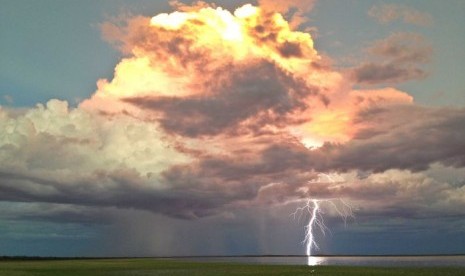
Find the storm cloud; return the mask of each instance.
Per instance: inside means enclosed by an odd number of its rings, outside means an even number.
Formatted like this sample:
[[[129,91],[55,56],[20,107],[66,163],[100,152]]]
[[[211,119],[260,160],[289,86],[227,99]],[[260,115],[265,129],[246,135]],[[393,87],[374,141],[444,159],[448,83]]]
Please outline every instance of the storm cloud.
[[[148,17],[138,16],[101,24],[103,34],[123,55],[111,79],[100,79],[94,94],[73,107],[66,102],[54,99],[29,109],[0,108],[0,201],[22,206],[25,210],[8,210],[4,217],[28,220],[104,225],[119,222],[116,213],[122,210],[125,223],[133,223],[133,215],[143,221],[148,217],[183,225],[189,221],[211,220],[224,222],[251,209],[250,217],[264,209],[280,206],[289,209],[309,197],[323,199],[344,198],[354,203],[364,218],[436,218],[446,214],[460,216],[465,205],[464,184],[436,175],[435,168],[451,171],[462,179],[465,157],[465,109],[454,107],[432,107],[417,104],[412,96],[390,85],[426,77],[433,50],[424,37],[413,33],[396,33],[375,42],[365,50],[370,55],[347,71],[332,66],[316,51],[311,34],[294,31],[313,6],[314,1],[259,1],[262,7],[246,5],[233,12],[203,3],[189,7],[178,3],[180,11]],[[395,8],[395,14],[385,18],[377,8],[370,12],[386,22],[401,18],[410,22],[409,13]],[[121,229],[138,232],[127,225]],[[287,14],[290,21],[276,11]],[[163,224],[160,231],[168,233]]]

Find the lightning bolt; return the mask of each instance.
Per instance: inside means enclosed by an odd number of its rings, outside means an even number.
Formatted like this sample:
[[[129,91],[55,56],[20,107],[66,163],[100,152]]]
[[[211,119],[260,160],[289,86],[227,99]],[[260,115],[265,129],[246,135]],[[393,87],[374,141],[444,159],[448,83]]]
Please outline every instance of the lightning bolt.
[[[314,250],[318,250],[319,247],[315,239],[315,231],[318,230],[325,236],[326,232],[331,230],[324,224],[323,210],[321,209],[321,205],[326,203],[336,211],[343,220],[345,226],[347,223],[347,219],[351,217],[354,218],[351,206],[343,200],[339,198],[334,199],[308,199],[305,205],[297,208],[295,212],[291,214],[295,219],[297,217],[299,221],[303,216],[308,214],[309,218],[307,225],[305,227],[305,237],[303,241],[306,248],[307,264],[310,266],[318,265],[320,260],[312,255]],[[325,176],[332,182],[336,182],[328,175],[322,174]]]

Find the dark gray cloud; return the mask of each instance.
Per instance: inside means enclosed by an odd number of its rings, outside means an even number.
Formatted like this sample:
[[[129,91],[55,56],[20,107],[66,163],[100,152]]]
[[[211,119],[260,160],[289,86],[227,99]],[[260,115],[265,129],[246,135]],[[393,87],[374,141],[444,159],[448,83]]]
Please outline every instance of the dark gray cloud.
[[[404,67],[391,63],[382,64],[374,63],[367,63],[355,69],[354,73],[357,82],[367,84],[394,83],[406,81],[414,79],[418,79],[422,78],[426,76],[426,72],[423,70],[418,68]]]
[[[119,210],[116,208],[111,207],[107,208],[98,208],[79,205],[67,204],[44,203],[28,202],[10,202],[5,201],[0,203],[0,207],[2,210],[2,214],[0,215],[0,219],[5,220],[36,222],[68,223],[84,225],[92,225],[96,224],[101,225],[108,225],[115,221]]]
[[[277,204],[310,196],[329,198],[345,196],[355,199],[375,200],[381,194],[395,196],[399,187],[393,190],[385,186],[371,194],[367,185],[363,189],[348,183],[344,189],[333,189],[328,181],[316,181],[319,172],[349,172],[355,170],[369,172],[382,172],[393,169],[416,171],[425,171],[434,163],[455,167],[465,167],[465,143],[462,138],[465,134],[465,110],[454,108],[436,108],[413,105],[396,105],[376,106],[358,113],[352,125],[357,130],[351,140],[343,144],[327,143],[320,148],[310,150],[292,135],[276,132],[270,132],[251,135],[238,134],[225,137],[220,135],[204,139],[206,146],[183,144],[184,149],[175,148],[188,156],[174,161],[168,160],[178,158],[172,148],[155,144],[158,140],[140,139],[149,133],[152,137],[158,133],[147,129],[149,123],[125,117],[126,123],[122,129],[110,127],[96,136],[89,130],[86,135],[69,133],[71,123],[77,128],[94,124],[99,128],[98,120],[84,116],[77,111],[70,111],[75,117],[62,116],[50,129],[44,129],[42,133],[19,135],[13,131],[11,138],[19,145],[28,144],[29,148],[7,143],[0,148],[5,158],[3,168],[0,174],[0,201],[39,202],[103,208],[111,207],[144,210],[182,218],[197,218],[226,212],[239,206]],[[123,150],[122,160],[128,159],[132,162],[112,164],[122,146],[131,147]],[[35,112],[55,112],[64,115],[57,102],[45,110],[39,109]],[[17,130],[31,129],[29,121],[18,120]],[[60,160],[61,156],[71,156],[76,149],[80,152],[78,160]],[[151,154],[150,148],[158,145],[164,157]],[[117,137],[126,139],[105,140],[106,135],[115,135],[114,131],[118,131]],[[8,164],[9,156],[17,155],[16,163]],[[38,153],[49,157],[38,163]],[[95,167],[87,167],[88,160],[94,160]],[[360,179],[370,179],[368,174],[360,173]],[[69,170],[65,164],[69,164],[74,170]],[[65,134],[69,135],[65,143],[60,142],[66,138]],[[134,154],[139,159],[130,159]],[[209,147],[222,149],[216,151]]]
[[[356,118],[355,127],[360,127],[353,140],[343,145],[327,144],[317,151],[317,155],[321,157],[328,156],[328,168],[341,171],[345,170],[356,169],[371,171],[382,171],[390,169],[403,169],[415,171],[425,170],[432,164],[437,162],[448,166],[461,167],[465,166],[465,143],[462,138],[465,134],[465,109],[435,108],[407,105],[382,108],[375,108],[360,112]]]
[[[29,176],[25,173],[1,173],[0,200],[4,201],[25,202],[36,202],[66,204],[95,207],[115,207],[119,208],[147,210],[172,216],[186,218],[194,218],[208,215],[211,210],[223,205],[228,200],[220,197],[212,197],[202,191],[201,186],[194,190],[172,188],[162,190],[151,188],[142,177],[128,170],[101,172],[85,177],[74,177],[74,179],[51,180],[45,176]]]
[[[362,170],[372,172],[381,172],[391,169],[418,171],[427,170],[432,163],[440,163],[446,166],[465,167],[465,142],[462,138],[465,134],[465,110],[452,108],[436,108],[413,105],[393,105],[382,107],[376,107],[361,111],[355,119],[353,127],[357,130],[352,139],[345,143],[326,143],[318,149],[310,150],[300,145],[291,143],[275,143],[262,152],[262,156],[269,156],[268,153],[272,153],[277,160],[283,160],[287,164],[295,164],[297,168],[312,169],[316,171],[331,171],[344,172],[352,170]]]
[[[308,107],[305,101],[309,96],[319,96],[318,88],[310,88],[301,81],[286,73],[272,63],[264,61],[259,61],[251,65],[231,66],[217,72],[218,79],[213,79],[205,89],[205,94],[186,97],[146,97],[126,98],[125,101],[152,112],[160,114],[158,120],[163,128],[169,132],[191,137],[241,131],[240,123],[245,125],[245,130],[259,130],[271,125],[280,127],[303,122],[298,119],[292,118],[294,114],[304,111]]]

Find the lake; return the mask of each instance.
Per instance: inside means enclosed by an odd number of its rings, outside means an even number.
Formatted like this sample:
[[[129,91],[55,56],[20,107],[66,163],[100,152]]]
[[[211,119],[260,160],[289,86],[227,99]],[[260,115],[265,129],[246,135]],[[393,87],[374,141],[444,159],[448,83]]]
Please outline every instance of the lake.
[[[461,255],[457,256],[325,256],[311,257],[310,262],[314,265],[330,265],[353,266],[366,266],[389,267],[397,267],[401,266],[406,267],[449,266],[458,266],[465,267],[465,255]],[[189,258],[189,259],[201,261],[228,262],[270,264],[278,264],[301,265],[307,264],[307,257],[299,256],[291,256],[287,257],[279,256],[265,256],[263,257],[255,256],[253,257],[213,257]]]

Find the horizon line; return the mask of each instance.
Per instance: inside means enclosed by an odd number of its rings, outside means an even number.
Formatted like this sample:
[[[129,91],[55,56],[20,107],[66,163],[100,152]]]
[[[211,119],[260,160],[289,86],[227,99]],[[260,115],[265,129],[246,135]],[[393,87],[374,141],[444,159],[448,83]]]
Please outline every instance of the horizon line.
[[[299,254],[243,254],[241,255],[182,255],[160,256],[76,256],[72,257],[70,256],[54,256],[12,255],[14,256],[4,255],[0,256],[0,260],[24,259],[25,260],[59,260],[82,259],[154,259],[183,259],[206,258],[241,258],[274,257],[299,257],[306,258],[310,256]],[[465,253],[449,253],[447,254],[321,254],[313,255],[310,257],[432,257],[465,256]]]

